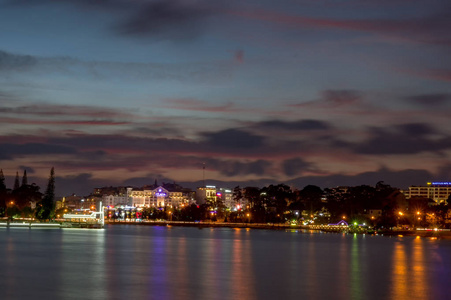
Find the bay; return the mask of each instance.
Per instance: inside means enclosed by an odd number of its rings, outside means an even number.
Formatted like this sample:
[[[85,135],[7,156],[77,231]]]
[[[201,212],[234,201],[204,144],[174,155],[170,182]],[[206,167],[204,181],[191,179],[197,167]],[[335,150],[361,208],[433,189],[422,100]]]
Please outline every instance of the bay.
[[[6,228],[0,229],[0,299],[413,299],[451,299],[451,241],[416,237],[392,237],[314,232],[295,230],[260,230],[221,228],[204,228],[159,226],[108,225],[104,230],[74,229],[34,229]]]

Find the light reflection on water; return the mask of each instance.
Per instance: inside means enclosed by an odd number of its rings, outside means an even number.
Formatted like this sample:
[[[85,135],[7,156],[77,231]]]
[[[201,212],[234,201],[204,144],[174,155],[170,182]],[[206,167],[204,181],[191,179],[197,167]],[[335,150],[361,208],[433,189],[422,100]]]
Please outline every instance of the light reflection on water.
[[[409,237],[387,237],[293,231],[279,231],[214,228],[199,229],[195,228],[131,226],[115,225],[104,230],[0,229],[0,299],[218,299],[414,299],[445,299],[451,292],[450,276],[451,266],[451,241]]]

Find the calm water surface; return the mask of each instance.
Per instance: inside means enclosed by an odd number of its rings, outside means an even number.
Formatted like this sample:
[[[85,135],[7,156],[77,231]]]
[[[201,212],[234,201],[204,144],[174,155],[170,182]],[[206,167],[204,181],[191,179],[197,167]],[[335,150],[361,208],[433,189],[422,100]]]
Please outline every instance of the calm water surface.
[[[109,225],[105,230],[47,229],[0,229],[0,299],[233,299],[451,299],[451,241],[427,238],[370,236],[291,231],[254,230],[221,228],[209,229],[120,225]]]

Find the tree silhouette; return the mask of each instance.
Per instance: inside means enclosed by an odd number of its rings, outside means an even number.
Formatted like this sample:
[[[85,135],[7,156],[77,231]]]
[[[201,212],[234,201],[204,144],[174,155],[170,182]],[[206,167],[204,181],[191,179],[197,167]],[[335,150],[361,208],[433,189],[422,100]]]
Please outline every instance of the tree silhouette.
[[[52,167],[46,191],[39,205],[38,205],[36,213],[36,217],[41,220],[45,220],[50,219],[54,217],[54,202],[55,194],[54,196],[55,185],[54,168]]]
[[[2,169],[0,169],[0,217],[4,216],[6,208],[6,203],[7,191],[5,183],[5,178]]]
[[[5,179],[2,169],[0,169],[0,192],[2,191],[6,191]]]
[[[14,181],[14,186],[13,190],[16,190],[20,188],[19,176],[18,172],[16,172],[15,183]]]
[[[233,196],[232,196],[234,201],[235,201],[236,204],[239,204],[241,201],[243,197],[242,192],[240,186],[236,186],[233,190]]]
[[[314,213],[314,212],[322,208],[323,204],[322,205],[321,199],[324,193],[322,189],[320,187],[313,185],[307,185],[299,192],[299,196],[301,203],[303,203],[309,215],[315,214]]]
[[[24,170],[24,172],[22,180],[22,185],[21,185],[22,187],[28,185],[27,174],[26,170]]]

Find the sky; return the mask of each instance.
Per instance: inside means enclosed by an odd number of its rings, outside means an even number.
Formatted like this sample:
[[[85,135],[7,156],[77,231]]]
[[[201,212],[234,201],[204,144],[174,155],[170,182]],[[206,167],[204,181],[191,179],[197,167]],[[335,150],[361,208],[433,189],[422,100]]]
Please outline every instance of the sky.
[[[401,188],[433,181],[451,181],[451,3],[446,0],[243,0],[239,1],[175,0],[0,0],[0,166],[6,177],[6,185],[12,188],[15,174],[27,170],[29,182],[36,182],[44,190],[51,166],[55,168],[57,193],[88,195],[94,187],[127,185],[140,186],[157,182],[174,182],[194,188],[205,183],[224,187],[265,185],[283,183],[300,189],[311,183],[323,188],[345,185],[375,184],[379,181]]]

